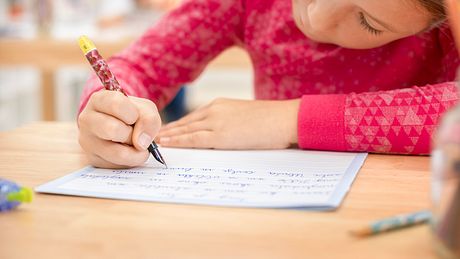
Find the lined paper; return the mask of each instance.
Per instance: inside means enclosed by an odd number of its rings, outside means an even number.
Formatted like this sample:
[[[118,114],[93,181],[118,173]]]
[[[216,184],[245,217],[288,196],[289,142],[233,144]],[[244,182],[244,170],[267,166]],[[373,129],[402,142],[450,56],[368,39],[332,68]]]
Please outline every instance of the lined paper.
[[[250,151],[231,151],[161,148],[162,155],[168,163],[169,169],[150,159],[144,166],[125,170],[116,170],[87,167],[58,179],[37,187],[36,192],[117,199],[208,205],[267,208],[299,208],[324,210],[335,209],[344,198],[366,157],[365,153],[348,153],[290,150]]]

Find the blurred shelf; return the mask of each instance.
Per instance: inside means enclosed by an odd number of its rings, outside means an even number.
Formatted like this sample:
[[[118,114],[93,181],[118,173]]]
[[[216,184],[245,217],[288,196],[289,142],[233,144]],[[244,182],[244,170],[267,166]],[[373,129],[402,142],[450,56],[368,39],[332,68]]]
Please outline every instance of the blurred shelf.
[[[0,65],[31,65],[36,66],[42,69],[54,70],[63,65],[76,64],[82,64],[86,63],[76,41],[55,40],[44,38],[43,39],[29,40],[0,39]],[[211,63],[212,66],[225,67],[252,67],[249,58],[245,51],[239,48],[231,48],[223,53]],[[98,48],[103,56],[108,57],[113,55],[129,45],[132,39],[124,39],[115,42],[101,41],[97,41]]]
[[[42,78],[42,94],[43,114],[42,116],[44,120],[55,120],[54,93],[53,81],[55,71],[63,66],[74,65],[85,65],[86,61],[81,52],[76,41],[56,40],[48,38],[38,38],[33,40],[7,39],[0,39],[0,66],[33,66],[40,70]],[[239,48],[231,48],[223,53],[211,63],[209,67],[218,68],[243,68],[251,69],[251,63],[249,58],[245,51]],[[109,57],[120,51],[130,43],[133,39],[122,39],[115,42],[111,41],[96,41],[98,48],[104,57]]]

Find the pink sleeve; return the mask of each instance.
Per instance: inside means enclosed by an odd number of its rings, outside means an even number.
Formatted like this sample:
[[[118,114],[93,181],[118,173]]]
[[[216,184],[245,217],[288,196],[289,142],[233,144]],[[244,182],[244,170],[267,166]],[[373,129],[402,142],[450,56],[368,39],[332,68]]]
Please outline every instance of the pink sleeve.
[[[121,53],[111,58],[108,63],[111,69],[126,92],[130,95],[152,99],[161,110],[175,95],[182,84],[195,80],[210,61],[225,49],[241,42],[243,31],[241,24],[243,6],[240,0],[187,0],[180,7],[165,16],[139,39]],[[87,83],[81,98],[80,111],[84,108],[91,94],[103,88],[97,77],[92,76]]]
[[[442,114],[456,104],[460,98],[456,82],[446,82],[455,78],[455,70],[459,63],[458,54],[454,47],[452,39],[445,35],[440,37],[440,44],[444,51],[443,65],[439,81],[444,82],[421,87],[415,86],[408,88],[386,91],[341,95],[307,95],[302,97],[298,118],[298,132],[299,146],[304,149],[328,150],[337,151],[355,151],[408,154],[426,154],[430,152],[433,134],[440,121]]]
[[[457,103],[459,99],[459,95],[456,84],[452,82],[428,86],[369,93],[342,95],[308,95],[302,97],[299,113],[298,128],[299,146],[304,149],[343,151],[359,151],[385,153],[420,154],[429,154],[433,133],[440,120],[442,114]]]

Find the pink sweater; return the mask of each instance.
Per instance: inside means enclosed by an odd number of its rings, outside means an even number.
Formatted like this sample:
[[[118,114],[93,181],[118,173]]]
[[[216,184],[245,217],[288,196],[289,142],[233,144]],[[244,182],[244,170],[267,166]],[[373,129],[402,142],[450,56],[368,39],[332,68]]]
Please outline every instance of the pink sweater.
[[[422,154],[429,153],[431,138],[441,115],[458,101],[459,96],[454,79],[459,60],[450,31],[446,28],[435,29],[423,34],[406,38],[379,48],[367,50],[352,50],[329,44],[320,44],[309,39],[296,28],[291,13],[291,0],[188,0],[180,7],[164,17],[131,46],[110,60],[109,65],[128,94],[151,99],[161,108],[171,100],[182,85],[192,81],[200,74],[209,62],[227,48],[237,45],[249,52],[255,72],[254,90],[256,98],[279,100],[301,98],[298,120],[298,134],[299,146],[304,149]],[[90,95],[102,87],[94,76],[88,83],[83,93],[80,111],[85,106]]]

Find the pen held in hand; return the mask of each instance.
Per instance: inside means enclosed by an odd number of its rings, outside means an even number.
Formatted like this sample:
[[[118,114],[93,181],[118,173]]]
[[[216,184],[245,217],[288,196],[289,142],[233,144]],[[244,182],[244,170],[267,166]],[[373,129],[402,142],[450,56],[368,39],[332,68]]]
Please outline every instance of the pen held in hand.
[[[128,95],[126,93],[120,85],[115,76],[110,70],[107,63],[99,53],[94,44],[85,36],[81,36],[79,39],[79,45],[82,51],[90,64],[100,80],[106,90],[114,91],[118,91],[122,93],[126,96]],[[151,144],[148,148],[148,150],[157,161],[161,163],[167,167],[167,166],[160,152],[159,153],[158,147],[153,140]]]
[[[431,211],[425,210],[413,213],[400,215],[379,220],[375,221],[364,227],[356,230],[351,231],[352,235],[360,237],[364,237],[373,235],[394,230],[408,227],[427,222],[431,219]]]

